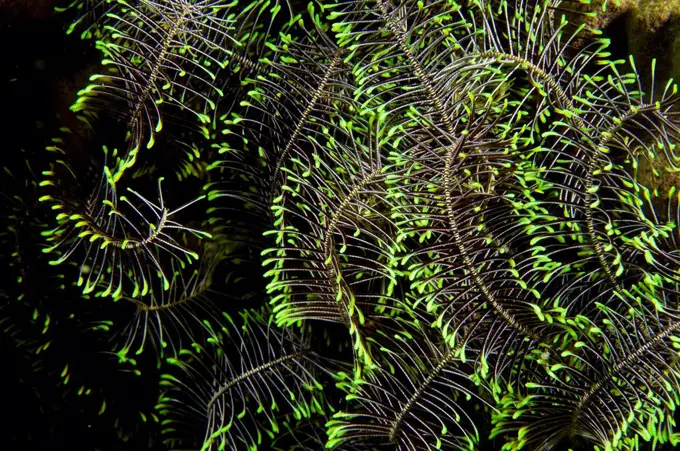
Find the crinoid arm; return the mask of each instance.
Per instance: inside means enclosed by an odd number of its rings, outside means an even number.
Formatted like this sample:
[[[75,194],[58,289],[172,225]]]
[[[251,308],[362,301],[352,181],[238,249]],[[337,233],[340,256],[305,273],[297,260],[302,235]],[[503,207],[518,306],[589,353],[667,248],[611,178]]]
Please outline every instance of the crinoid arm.
[[[283,429],[284,423],[325,414],[326,406],[318,377],[323,373],[319,359],[307,334],[277,329],[269,312],[265,309],[243,311],[236,320],[225,314],[221,320],[222,326],[205,323],[211,335],[205,344],[196,343],[180,352],[179,357],[170,359],[171,371],[164,375],[162,384],[167,390],[161,397],[158,408],[165,419],[165,433],[170,445],[190,444],[204,450],[231,449],[256,449],[267,440],[275,438]],[[203,429],[204,437],[201,443],[193,443],[197,432],[191,428]]]
[[[200,196],[177,208],[169,209],[164,200],[161,176],[157,182],[157,201],[153,202],[132,188],[127,188],[128,195],[119,195],[117,183],[106,164],[108,150],[104,148],[104,164],[101,176],[95,178],[86,201],[68,195],[73,188],[66,182],[70,177],[74,185],[87,188],[89,184],[78,179],[74,171],[70,170],[66,153],[56,144],[49,149],[62,157],[53,165],[54,169],[42,173],[47,177],[40,185],[53,189],[53,194],[44,194],[40,200],[51,205],[52,210],[58,211],[56,227],[42,233],[50,244],[43,252],[56,255],[51,264],[60,264],[72,258],[77,258],[81,260],[78,282],[85,294],[94,292],[99,295],[118,297],[125,293],[146,295],[152,284],[151,280],[157,277],[162,281],[162,289],[168,290],[172,274],[168,274],[167,264],[172,261],[182,266],[198,259],[198,254],[184,246],[182,236],[188,234],[203,238],[210,238],[209,233],[184,226],[175,219],[182,211],[205,197]]]

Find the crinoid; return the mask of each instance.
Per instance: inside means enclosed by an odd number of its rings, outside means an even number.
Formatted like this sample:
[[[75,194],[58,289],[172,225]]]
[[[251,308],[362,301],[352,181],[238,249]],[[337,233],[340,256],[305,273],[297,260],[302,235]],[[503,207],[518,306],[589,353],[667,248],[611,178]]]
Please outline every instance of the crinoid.
[[[43,179],[35,185],[44,222],[38,221],[52,265],[36,260],[72,295],[87,300],[63,324],[93,325],[102,352],[142,378],[158,401],[154,413],[136,407],[141,423],[125,437],[147,430],[151,441],[173,449],[503,450],[602,449],[636,450],[676,444],[675,409],[680,400],[679,194],[672,182],[680,169],[678,87],[673,81],[656,79],[656,62],[639,71],[634,58],[612,59],[610,44],[575,0],[316,0],[306,4],[268,0],[113,0],[76,2],[63,10],[73,19],[69,32],[79,32],[102,52],[102,65],[71,107],[80,128],[61,131],[40,161]],[[76,364],[78,381],[90,374]],[[112,320],[97,317],[98,307],[112,316]]]

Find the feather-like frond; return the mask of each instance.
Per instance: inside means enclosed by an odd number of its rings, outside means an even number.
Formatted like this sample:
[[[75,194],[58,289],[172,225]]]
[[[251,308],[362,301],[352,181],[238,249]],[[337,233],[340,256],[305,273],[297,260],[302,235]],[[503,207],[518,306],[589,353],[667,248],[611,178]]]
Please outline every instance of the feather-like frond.
[[[281,194],[281,187],[286,180],[282,169],[295,157],[306,152],[307,133],[314,133],[338,105],[346,105],[351,96],[351,85],[346,81],[348,68],[343,68],[340,53],[323,34],[317,39],[305,36],[296,41],[282,33],[279,40],[270,44],[276,51],[261,60],[266,71],[243,81],[243,91],[247,93],[237,108],[222,116],[224,140],[218,144],[221,161],[211,169],[220,176],[219,181],[210,184],[209,199],[216,202],[216,211],[238,211],[239,215],[230,219],[230,230],[242,229],[245,222],[250,229],[257,224],[260,228],[250,232],[249,243],[259,239],[261,234],[271,228],[272,220],[271,202]]]
[[[338,322],[347,325],[360,361],[370,366],[371,357],[361,330],[365,321],[384,309],[391,295],[398,276],[391,266],[395,247],[394,226],[381,199],[386,196],[386,156],[383,147],[386,134],[381,115],[373,115],[366,121],[347,121],[342,117],[332,117],[327,124],[313,124],[317,133],[307,135],[307,153],[295,155],[285,170],[287,180],[279,197],[274,200],[275,230],[268,233],[275,237],[276,247],[266,251],[266,264],[274,266],[266,273],[271,279],[267,290],[275,295],[272,301],[278,324],[288,326],[307,320],[320,320]]]
[[[183,267],[171,261],[172,273],[168,290],[151,288],[146,295],[139,294],[135,297],[122,296],[122,299],[135,305],[134,317],[122,333],[125,340],[117,354],[123,358],[129,353],[140,354],[149,341],[160,356],[177,356],[182,342],[193,341],[200,341],[204,321],[215,323],[221,317],[214,298],[219,295],[211,290],[214,274],[223,257],[213,246],[205,246],[197,268],[192,266]],[[153,283],[162,284],[161,280],[155,279]]]
[[[528,395],[519,397],[511,391],[503,397],[501,413],[495,417],[496,427],[494,434],[512,431],[518,436],[506,446],[521,446],[539,450],[552,449],[563,440],[582,437],[605,449],[637,449],[636,436],[648,441],[653,439],[661,444],[671,440],[670,426],[673,422],[673,412],[680,399],[677,394],[680,374],[677,367],[678,318],[676,310],[654,311],[644,304],[638,305],[639,311],[630,316],[619,313],[599,303],[601,318],[596,323],[583,316],[576,319],[574,325],[583,332],[577,340],[572,341],[563,353],[564,362],[547,364],[550,370],[546,376],[527,383]]]
[[[209,133],[206,125],[212,122],[218,99],[224,95],[225,81],[232,73],[255,68],[257,59],[264,50],[268,33],[276,21],[285,23],[286,19],[276,19],[282,6],[258,0],[244,7],[237,2],[217,0],[146,0],[130,2],[121,0],[113,3],[98,20],[98,27],[103,35],[96,43],[103,54],[104,72],[90,77],[91,84],[79,92],[78,99],[71,108],[75,112],[106,117],[124,124],[127,148],[113,172],[116,179],[134,163],[140,150],[152,147],[165,122],[169,121],[173,127],[186,126],[188,113],[196,118],[198,128],[205,136]]]
[[[181,350],[178,359],[168,359],[176,370],[163,376],[163,384],[168,390],[161,397],[158,408],[163,417],[167,442],[172,444],[191,443],[204,450],[223,449],[256,449],[267,436],[274,438],[280,431],[280,421],[307,418],[317,414],[323,415],[326,408],[321,385],[317,379],[319,359],[313,350],[308,334],[298,335],[291,330],[277,330],[267,310],[242,312],[238,323],[225,314],[222,319],[223,325],[205,323],[211,334],[205,345],[194,343],[191,348]],[[201,444],[194,444],[195,431],[190,430],[192,426],[206,431]]]
[[[400,322],[375,337],[382,351],[375,358],[381,365],[370,373],[340,383],[348,391],[347,398],[349,403],[347,410],[336,413],[329,423],[329,439],[327,447],[332,449],[340,445],[351,444],[365,447],[381,445],[391,445],[400,450],[458,449],[463,450],[473,450],[480,438],[474,419],[484,407],[484,401],[478,397],[477,390],[469,375],[460,347],[451,349],[437,336],[415,324]]]
[[[76,251],[83,252],[78,281],[85,294],[96,291],[97,295],[119,297],[124,291],[134,297],[148,294],[152,279],[158,276],[164,289],[169,289],[172,274],[166,274],[168,260],[173,260],[182,266],[198,259],[198,255],[182,243],[183,237],[193,235],[199,238],[211,237],[209,233],[184,226],[174,220],[175,215],[205,197],[199,197],[178,208],[170,209],[165,202],[161,184],[163,177],[158,179],[157,187],[158,193],[157,202],[153,202],[128,186],[129,197],[118,193],[117,184],[106,162],[108,151],[104,148],[104,159],[101,176],[94,176],[94,182],[88,191],[89,182],[79,179],[78,169],[71,169],[72,162],[57,140],[49,150],[57,156],[50,170],[42,172],[46,179],[41,182],[41,186],[50,188],[53,194],[44,194],[39,200],[51,203],[52,210],[58,211],[56,227],[42,233],[51,245],[42,251],[56,254],[52,264],[59,264],[69,260]],[[69,191],[78,191],[78,187],[85,189],[71,198]]]

